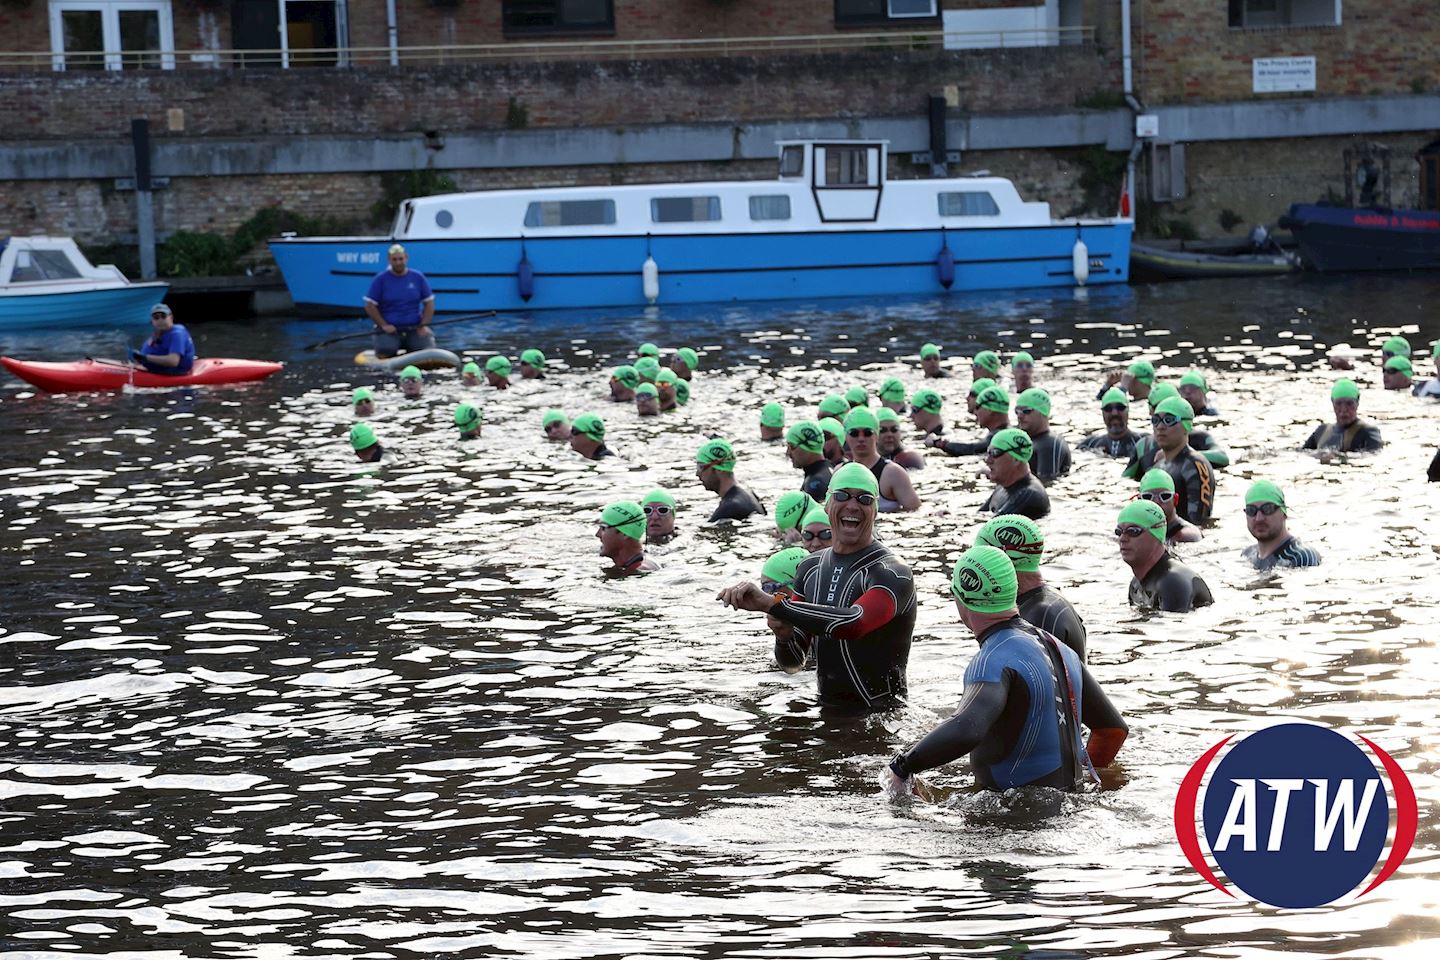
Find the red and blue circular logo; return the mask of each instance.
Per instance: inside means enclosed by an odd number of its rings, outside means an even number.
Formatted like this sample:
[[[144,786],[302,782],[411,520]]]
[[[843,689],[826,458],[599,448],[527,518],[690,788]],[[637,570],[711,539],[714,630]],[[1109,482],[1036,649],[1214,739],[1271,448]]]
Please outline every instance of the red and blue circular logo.
[[[1379,871],[1359,895],[1371,892],[1396,871],[1412,847],[1418,824],[1418,806],[1413,788],[1400,766],[1370,739],[1359,738],[1381,764],[1384,777],[1360,745],[1325,727],[1291,722],[1252,733],[1226,750],[1200,797],[1205,772],[1233,737],[1218,742],[1194,763],[1181,783],[1174,807],[1175,834],[1188,861],[1203,878],[1227,895],[1235,896],[1215,874],[1202,851],[1197,830],[1197,812],[1212,859],[1228,880],[1253,899],[1278,907],[1305,908],[1331,903],[1358,887],[1372,874],[1390,840],[1390,851]],[[1390,801],[1385,784],[1387,778],[1396,809],[1394,837],[1390,837]]]

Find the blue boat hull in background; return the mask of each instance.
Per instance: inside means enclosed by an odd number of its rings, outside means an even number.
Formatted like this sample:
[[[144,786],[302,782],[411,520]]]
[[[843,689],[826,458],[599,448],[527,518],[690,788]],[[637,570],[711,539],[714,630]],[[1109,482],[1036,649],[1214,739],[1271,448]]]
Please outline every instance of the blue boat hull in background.
[[[1077,236],[1089,247],[1089,285],[1124,283],[1128,280],[1132,223],[1120,222],[963,230],[831,231],[803,233],[416,240],[405,241],[411,267],[425,273],[437,297],[437,310],[447,313],[644,306],[642,264],[652,255],[659,267],[659,304],[698,303],[944,293],[939,262],[942,249],[948,249],[954,260],[953,291],[966,291],[1076,286],[1072,254]],[[308,313],[358,313],[372,277],[386,267],[387,238],[298,238],[269,241],[297,308]],[[523,258],[533,269],[533,296],[521,297],[520,265]]]
[[[60,331],[71,329],[113,327],[122,328],[148,327],[149,308],[163,299],[168,289],[166,283],[144,283],[107,289],[36,294],[21,294],[0,296],[0,330],[45,329]]]
[[[1366,270],[1440,270],[1440,214],[1435,211],[1371,208],[1336,207],[1314,204],[1294,204],[1278,223],[1291,231],[1306,262],[1318,272],[1342,272]]]

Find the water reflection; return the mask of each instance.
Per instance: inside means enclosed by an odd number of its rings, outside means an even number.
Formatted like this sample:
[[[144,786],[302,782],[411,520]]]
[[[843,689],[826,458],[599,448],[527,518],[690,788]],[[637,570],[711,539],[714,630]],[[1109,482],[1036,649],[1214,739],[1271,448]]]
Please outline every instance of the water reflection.
[[[546,380],[496,394],[434,376],[416,403],[349,362],[354,343],[306,353],[301,346],[344,332],[342,324],[197,325],[204,351],[287,359],[282,377],[235,389],[47,398],[8,380],[0,390],[0,522],[7,575],[0,649],[0,941],[18,955],[303,956],[929,956],[954,951],[1162,957],[1268,951],[1301,939],[1319,953],[1401,957],[1413,940],[1435,937],[1434,824],[1426,815],[1409,865],[1366,899],[1339,909],[1282,912],[1225,901],[1186,867],[1172,838],[1171,805],[1183,770],[1218,737],[1286,717],[1333,724],[1374,738],[1409,770],[1427,814],[1436,800],[1435,522],[1423,471],[1435,447],[1435,406],[1367,388],[1362,405],[1389,442],[1383,457],[1327,467],[1293,449],[1328,411],[1324,350],[1421,322],[1436,280],[1299,278],[1259,286],[1224,283],[1097,291],[1071,299],[981,297],[912,303],[838,302],[524,319],[450,327],[450,344],[512,354],[536,344],[559,363]],[[935,458],[916,481],[926,509],[882,518],[882,536],[915,570],[920,599],[909,708],[884,717],[822,722],[809,676],[774,672],[760,620],[732,618],[711,600],[718,587],[754,574],[775,544],[764,524],[723,532],[702,527],[712,501],[693,478],[693,449],[712,431],[737,441],[740,479],[770,503],[799,479],[777,448],[754,438],[758,406],[777,398],[792,418],[828,391],[917,373],[903,358],[929,339],[962,356],[983,347],[1032,350],[1055,401],[1055,430],[1075,440],[1100,425],[1093,393],[1101,370],[1145,349],[1171,381],[1193,363],[1214,371],[1217,431],[1235,459],[1220,481],[1216,527],[1183,552],[1225,601],[1182,618],[1132,612],[1109,530],[1130,486],[1111,462],[1084,457],[1054,488],[1046,577],[1063,587],[1090,627],[1092,666],[1134,729],[1102,795],[998,797],[972,792],[964,765],[935,776],[941,802],[890,807],[875,796],[878,764],[954,708],[973,647],[946,597],[947,567],[973,534],[986,491],[973,460]],[[658,486],[676,493],[679,537],[655,553],[663,569],[643,579],[603,580],[592,525],[605,501]],[[603,370],[644,339],[705,349],[690,406],[646,420],[605,400]],[[1325,566],[1270,577],[1243,565],[1242,490],[1262,474],[1286,486],[1293,530],[1325,555]],[[539,412],[550,406],[605,415],[617,460],[590,465],[540,436]],[[344,440],[351,387],[379,385],[375,428],[395,456],[378,469],[355,463]],[[484,437],[457,443],[449,414],[460,397],[485,401]],[[3,338],[5,353],[100,352],[101,333],[46,344]],[[953,421],[969,380],[941,382]]]

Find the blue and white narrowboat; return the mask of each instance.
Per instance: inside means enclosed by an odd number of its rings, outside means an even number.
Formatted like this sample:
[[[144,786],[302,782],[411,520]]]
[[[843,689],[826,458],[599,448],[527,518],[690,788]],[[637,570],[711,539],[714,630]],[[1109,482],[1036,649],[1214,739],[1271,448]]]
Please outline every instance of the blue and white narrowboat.
[[[54,331],[97,326],[131,327],[146,322],[150,306],[163,299],[169,287],[164,281],[131,283],[115,265],[91,265],[72,238],[33,236],[0,240],[0,330],[23,329],[46,329]]]
[[[389,237],[285,237],[269,243],[298,308],[307,312],[358,312],[370,279],[387,265],[387,246],[396,241],[407,246],[410,266],[427,274],[441,312],[611,307],[803,298],[933,294],[962,291],[1126,283],[1133,219],[1053,219],[1047,202],[1024,202],[1010,180],[984,175],[937,179],[888,179],[886,141],[796,141],[780,143],[778,180],[542,188],[457,193],[405,200]]]

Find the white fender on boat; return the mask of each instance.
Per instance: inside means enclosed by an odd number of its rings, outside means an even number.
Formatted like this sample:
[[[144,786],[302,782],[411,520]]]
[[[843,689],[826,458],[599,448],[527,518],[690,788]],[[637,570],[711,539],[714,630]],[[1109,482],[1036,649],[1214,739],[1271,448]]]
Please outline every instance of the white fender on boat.
[[[1085,285],[1089,277],[1089,258],[1087,245],[1078,236],[1072,249],[1072,269],[1076,283],[1081,286]]]
[[[652,256],[647,256],[642,268],[642,292],[648,303],[653,304],[657,301],[660,293],[658,265]]]

